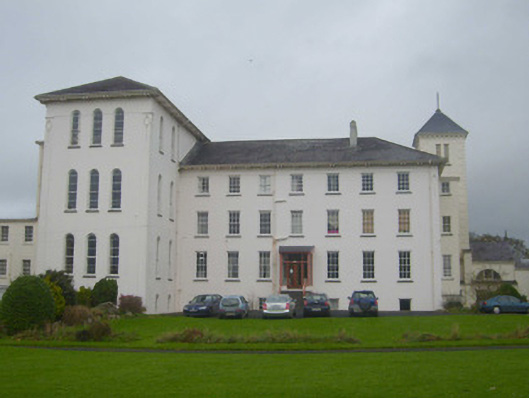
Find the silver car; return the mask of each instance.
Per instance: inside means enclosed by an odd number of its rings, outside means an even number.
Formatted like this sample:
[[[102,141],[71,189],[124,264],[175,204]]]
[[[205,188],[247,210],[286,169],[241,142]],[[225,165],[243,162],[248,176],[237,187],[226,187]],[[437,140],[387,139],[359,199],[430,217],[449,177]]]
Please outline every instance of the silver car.
[[[262,315],[263,319],[276,317],[293,318],[295,315],[296,301],[292,299],[289,295],[283,294],[277,294],[268,296],[263,304],[262,309]]]

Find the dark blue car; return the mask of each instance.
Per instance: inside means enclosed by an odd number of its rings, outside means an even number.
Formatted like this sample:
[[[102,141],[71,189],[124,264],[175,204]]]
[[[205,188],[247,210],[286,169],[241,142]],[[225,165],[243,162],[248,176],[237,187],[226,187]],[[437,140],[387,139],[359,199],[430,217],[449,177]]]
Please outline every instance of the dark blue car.
[[[529,303],[523,302],[519,299],[515,297],[502,295],[503,296],[496,296],[486,300],[480,303],[480,312],[500,314],[504,312],[515,313],[529,313]]]
[[[330,316],[330,305],[329,300],[326,294],[313,293],[306,296],[304,300],[304,304],[303,313],[304,317],[313,316]]]
[[[219,304],[223,296],[216,294],[205,294],[203,295],[199,295],[193,298],[189,303],[184,306],[183,311],[184,316],[208,316],[217,315],[219,311]]]

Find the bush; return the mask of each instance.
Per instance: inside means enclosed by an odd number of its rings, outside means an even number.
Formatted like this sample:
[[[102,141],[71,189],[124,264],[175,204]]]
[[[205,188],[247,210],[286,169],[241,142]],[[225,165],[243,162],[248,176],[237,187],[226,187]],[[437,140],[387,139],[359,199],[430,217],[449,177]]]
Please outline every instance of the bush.
[[[122,313],[126,313],[139,314],[144,313],[146,309],[142,305],[142,298],[138,296],[128,295],[120,295],[119,300],[119,311]]]
[[[21,276],[11,283],[3,297],[0,312],[4,325],[8,334],[12,334],[35,327],[42,327],[45,323],[54,320],[55,309],[54,300],[50,289],[46,283],[40,278],[36,276]]]
[[[117,301],[118,288],[116,279],[100,279],[94,286],[92,293],[92,305],[96,306],[103,303],[110,302],[116,305]]]
[[[65,307],[65,299],[62,294],[62,290],[60,286],[52,281],[46,276],[43,280],[48,286],[52,294],[54,300],[55,308],[55,320],[60,320],[63,314]]]
[[[108,337],[112,336],[112,330],[110,326],[105,322],[97,321],[92,324],[86,329],[81,330],[77,332],[75,337],[77,341],[101,341]]]
[[[67,274],[65,271],[48,270],[43,274],[39,275],[41,278],[48,279],[52,282],[58,285],[62,290],[62,294],[65,300],[65,305],[71,306],[77,304],[77,297],[76,292],[73,286],[72,280],[72,276]]]
[[[93,318],[91,310],[88,307],[80,305],[74,306],[67,306],[64,311],[62,319],[63,323],[69,326],[83,325],[84,324],[90,322]]]
[[[86,288],[82,285],[77,293],[77,304],[88,307],[91,307],[92,301],[92,289],[90,288]]]

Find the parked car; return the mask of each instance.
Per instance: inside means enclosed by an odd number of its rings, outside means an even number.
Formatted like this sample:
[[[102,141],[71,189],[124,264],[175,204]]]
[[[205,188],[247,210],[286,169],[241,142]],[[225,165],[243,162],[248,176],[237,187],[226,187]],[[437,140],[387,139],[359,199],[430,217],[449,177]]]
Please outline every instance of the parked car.
[[[263,319],[270,318],[278,317],[293,318],[295,315],[295,308],[296,302],[289,296],[285,294],[277,294],[268,296],[263,304],[262,309],[262,315]]]
[[[229,318],[227,317],[240,318],[247,317],[249,312],[249,304],[247,300],[242,296],[238,295],[229,295],[223,297],[220,302],[219,309],[219,317],[222,318]]]
[[[222,296],[217,294],[205,294],[196,296],[187,304],[183,307],[183,312],[185,316],[208,316],[217,315],[219,310],[219,306]]]
[[[330,316],[330,305],[328,297],[326,294],[315,293],[311,293],[305,297],[304,301],[304,305],[303,312],[304,317],[312,316],[316,315],[321,316]]]
[[[354,291],[351,297],[347,298],[350,300],[348,308],[350,316],[361,315],[367,315],[378,316],[378,299],[373,291],[367,290],[363,290],[361,291]]]
[[[515,313],[529,313],[529,303],[523,302],[519,299],[515,297],[511,296],[502,295],[500,296],[496,296],[481,302],[479,308],[481,312],[499,314],[504,312]]]

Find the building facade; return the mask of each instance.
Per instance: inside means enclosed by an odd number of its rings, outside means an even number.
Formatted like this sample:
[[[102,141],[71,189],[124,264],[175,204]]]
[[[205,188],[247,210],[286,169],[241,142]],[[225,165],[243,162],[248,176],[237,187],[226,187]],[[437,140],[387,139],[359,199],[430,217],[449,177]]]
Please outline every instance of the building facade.
[[[100,278],[116,278],[120,293],[141,296],[149,313],[179,312],[184,303],[199,293],[244,294],[255,309],[269,293],[285,292],[298,296],[308,292],[326,292],[335,308],[345,309],[352,290],[375,290],[381,310],[434,310],[442,308],[443,300],[464,299],[459,280],[465,276],[465,262],[469,260],[464,131],[438,110],[415,136],[413,149],[376,138],[359,137],[355,121],[343,131],[346,138],[220,142],[212,142],[156,88],[121,77],[35,96],[47,108],[45,134],[41,145],[37,218],[33,223],[38,230],[32,272],[39,273],[51,268],[65,270],[73,276],[75,287],[92,287]]]

